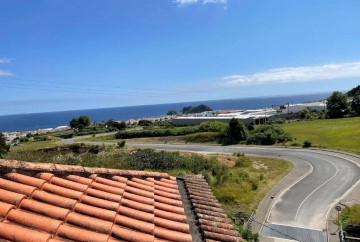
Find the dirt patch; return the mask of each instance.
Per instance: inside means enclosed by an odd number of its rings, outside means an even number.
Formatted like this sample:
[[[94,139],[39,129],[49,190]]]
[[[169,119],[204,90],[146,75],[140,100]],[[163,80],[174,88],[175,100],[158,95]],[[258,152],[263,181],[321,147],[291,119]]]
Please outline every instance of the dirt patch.
[[[227,166],[231,167],[235,165],[235,157],[228,155],[221,155],[217,154],[217,155],[212,154],[207,156],[212,157],[216,157],[219,162]]]
[[[261,169],[268,170],[269,168],[269,167],[265,165],[265,164],[260,161],[254,161],[252,165],[253,168],[257,169]]]

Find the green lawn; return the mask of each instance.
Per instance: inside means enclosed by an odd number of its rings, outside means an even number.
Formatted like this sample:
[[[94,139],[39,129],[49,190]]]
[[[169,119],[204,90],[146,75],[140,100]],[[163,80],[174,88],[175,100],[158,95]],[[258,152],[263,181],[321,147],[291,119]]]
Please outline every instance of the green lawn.
[[[296,141],[292,142],[299,145],[303,144],[304,140],[308,140],[312,142],[312,146],[335,149],[341,150],[348,151],[360,154],[360,117],[354,118],[332,119],[319,120],[294,122],[281,125],[285,131],[290,133],[296,137]],[[290,145],[291,143],[287,144]]]

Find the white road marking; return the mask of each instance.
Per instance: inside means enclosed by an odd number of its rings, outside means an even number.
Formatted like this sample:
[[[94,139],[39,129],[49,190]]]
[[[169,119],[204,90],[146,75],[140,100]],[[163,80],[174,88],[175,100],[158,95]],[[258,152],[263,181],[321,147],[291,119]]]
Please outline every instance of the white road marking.
[[[331,180],[337,175],[339,171],[337,167],[331,162],[325,159],[319,157],[313,156],[312,157],[320,159],[326,161],[332,165],[336,170],[335,174],[327,180],[320,185],[315,189],[303,200],[298,208],[295,216],[295,220],[297,220],[298,214],[302,206],[309,197]]]

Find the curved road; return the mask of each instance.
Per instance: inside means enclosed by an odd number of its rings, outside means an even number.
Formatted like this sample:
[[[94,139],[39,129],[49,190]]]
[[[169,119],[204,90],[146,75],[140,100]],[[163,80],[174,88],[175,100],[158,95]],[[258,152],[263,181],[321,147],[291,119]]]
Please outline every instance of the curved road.
[[[360,160],[349,154],[340,153],[329,151],[306,149],[297,149],[270,147],[223,146],[209,145],[185,145],[163,144],[137,143],[128,143],[129,146],[144,148],[152,148],[162,150],[168,150],[215,153],[227,153],[242,152],[249,155],[279,157],[279,156],[292,162],[297,166],[306,164],[307,168],[303,171],[302,177],[292,184],[288,184],[275,198],[268,212],[267,222],[271,224],[316,230],[326,230],[326,220],[328,211],[359,182],[360,174],[360,169],[358,163]],[[101,142],[88,142],[95,144],[101,144]]]
[[[205,145],[178,145],[130,143],[129,146],[140,147],[146,147],[164,150],[174,150],[181,151],[202,152],[227,153],[242,152],[248,155],[267,156],[277,157],[280,156],[295,163],[309,163],[309,168],[303,178],[294,184],[291,184],[276,197],[269,211],[267,222],[283,225],[318,230],[322,230],[326,229],[326,219],[329,209],[343,196],[355,186],[359,180],[360,176],[360,169],[356,162],[360,160],[349,155],[327,151],[304,149],[297,149],[266,147],[221,146]]]

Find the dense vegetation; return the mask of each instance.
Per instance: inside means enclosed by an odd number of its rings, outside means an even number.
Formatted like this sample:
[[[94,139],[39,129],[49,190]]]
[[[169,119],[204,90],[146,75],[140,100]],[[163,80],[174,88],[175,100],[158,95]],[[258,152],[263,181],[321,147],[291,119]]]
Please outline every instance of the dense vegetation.
[[[347,92],[347,96],[352,97],[357,96],[355,95],[360,95],[360,85],[358,85],[358,86],[354,88]]]
[[[336,91],[337,92],[333,92],[333,94],[327,98],[327,113],[329,118],[342,118],[347,114],[349,113],[349,104],[347,98],[348,97],[344,94]]]
[[[6,144],[6,140],[4,135],[0,132],[0,158],[4,157],[2,156],[4,155],[9,151],[10,147],[10,146]]]
[[[178,136],[196,133],[203,132],[222,132],[226,128],[227,124],[220,122],[205,122],[197,126],[176,127],[160,126],[145,128],[141,130],[130,130],[120,131],[116,134],[116,138],[121,139],[135,138],[148,137],[155,137],[174,136]]]
[[[360,226],[360,204],[356,204],[350,207],[346,207],[342,210],[340,215],[340,219],[345,227],[348,225],[351,225]]]
[[[80,130],[86,127],[90,126],[91,122],[90,118],[87,116],[82,116],[74,118],[70,121],[70,127],[76,129],[74,128],[79,129],[80,129]]]
[[[282,128],[276,125],[260,125],[255,128],[253,126],[248,126],[237,119],[232,119],[228,124],[221,122],[205,122],[195,126],[175,127],[150,127],[140,130],[133,130],[119,131],[116,135],[116,139],[125,139],[149,137],[187,136],[185,138],[185,142],[217,142],[225,145],[241,143],[246,144],[250,144],[271,145],[277,143],[282,143],[293,140],[293,138],[290,134],[283,131]],[[253,128],[249,131],[249,127]]]
[[[276,143],[283,143],[294,140],[293,139],[293,137],[290,133],[286,133],[280,126],[270,125],[262,125],[252,131],[246,142],[248,144],[272,145]]]
[[[293,136],[289,133],[284,132],[284,131],[280,126],[271,124],[263,125],[259,125],[254,128],[250,130],[248,126],[247,126],[239,120],[234,118],[229,123],[228,127],[224,132],[221,140],[223,144],[234,144],[241,143],[245,144],[268,145],[272,145],[276,143],[282,143],[293,140]]]
[[[110,129],[111,129],[111,131],[123,130],[126,129],[127,126],[125,122],[118,122],[114,121],[111,119],[109,120],[104,124]]]

